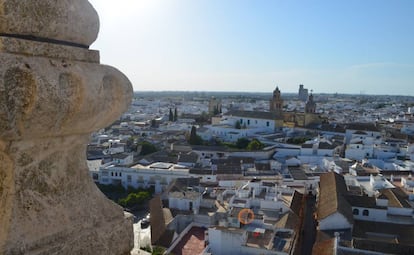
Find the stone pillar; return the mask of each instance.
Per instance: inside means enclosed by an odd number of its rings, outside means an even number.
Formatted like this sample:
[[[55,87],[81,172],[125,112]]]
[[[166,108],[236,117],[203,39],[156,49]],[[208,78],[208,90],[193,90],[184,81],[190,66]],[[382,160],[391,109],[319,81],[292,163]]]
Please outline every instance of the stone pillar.
[[[133,245],[132,215],[124,215],[123,209],[107,199],[97,188],[89,176],[86,160],[86,148],[91,132],[109,125],[129,106],[132,95],[132,88],[128,79],[116,69],[99,64],[99,52],[87,49],[97,36],[99,28],[98,14],[87,0],[0,0],[0,254],[26,254],[30,255],[51,254],[128,254]]]

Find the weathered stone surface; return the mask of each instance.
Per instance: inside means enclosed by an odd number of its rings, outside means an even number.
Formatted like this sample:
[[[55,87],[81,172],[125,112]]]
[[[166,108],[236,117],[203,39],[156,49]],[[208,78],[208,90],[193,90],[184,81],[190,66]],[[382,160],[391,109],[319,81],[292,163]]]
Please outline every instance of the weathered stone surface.
[[[94,50],[80,49],[82,48],[68,46],[58,45],[50,43],[39,42],[8,37],[4,37],[0,36],[0,52],[10,53],[27,56],[39,56],[57,59],[67,59],[79,61],[95,63],[99,63],[99,52]]]
[[[127,108],[132,96],[132,88],[130,83],[124,75],[112,67],[83,62],[79,62],[63,59],[59,60],[40,57],[27,57],[2,53],[0,57],[1,64],[0,69],[0,139],[7,140],[16,140],[76,134],[90,133],[98,129],[109,125]]]
[[[9,161],[15,164],[13,176],[9,177],[14,185],[6,184],[5,188],[12,198],[11,206],[13,213],[6,216],[2,215],[0,223],[6,222],[7,230],[7,237],[8,241],[0,252],[0,254],[40,254],[65,254],[124,254],[130,251],[132,243],[132,219],[124,216],[122,209],[107,200],[91,181],[84,158],[85,145],[89,139],[88,135],[79,136],[74,135],[64,137],[36,139],[13,142],[3,150],[8,156]],[[10,192],[12,188],[15,192]]]
[[[95,10],[89,2],[85,0],[23,0],[0,0],[0,33],[31,36],[65,41],[89,46],[96,40],[99,29],[99,19]]]
[[[0,221],[0,255],[87,254],[110,254],[119,255],[128,254],[133,246],[132,216],[124,213],[122,208],[107,199],[97,188],[90,178],[86,164],[86,147],[89,140],[90,133],[111,123],[129,106],[132,96],[132,87],[128,79],[116,69],[108,66],[100,65],[98,52],[70,46],[0,36]],[[92,7],[86,1],[74,0],[29,0],[25,1],[9,0],[0,0],[0,33],[26,34],[82,43],[91,43],[97,35],[91,29],[97,19]],[[41,29],[46,26],[45,32]]]

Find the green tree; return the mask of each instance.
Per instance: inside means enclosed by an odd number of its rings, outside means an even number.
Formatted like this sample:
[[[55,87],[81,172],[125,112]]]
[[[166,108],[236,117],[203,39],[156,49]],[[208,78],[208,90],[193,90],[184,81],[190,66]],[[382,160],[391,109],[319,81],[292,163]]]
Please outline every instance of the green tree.
[[[147,155],[153,153],[157,151],[157,147],[151,143],[146,141],[144,141],[140,143],[141,146],[141,150],[140,155]]]
[[[255,150],[260,150],[264,148],[264,144],[257,140],[258,139],[254,139],[248,144],[247,149],[252,151]]]
[[[178,120],[178,116],[177,109],[176,107],[174,111],[173,121],[176,122]]]
[[[235,124],[235,128],[237,129],[241,129],[241,124],[239,120],[237,120]]]
[[[158,246],[154,246],[156,247],[153,247],[153,250],[151,254],[154,255],[160,255],[164,254],[166,249],[162,247]]]
[[[130,151],[136,151],[137,147],[136,149],[137,146],[136,146],[134,137],[129,137],[131,138],[128,138],[126,142],[126,146],[129,152]]]
[[[192,126],[189,139],[189,144],[194,145],[201,145],[202,143],[203,142],[201,137],[197,135],[196,128],[195,126]]]
[[[122,206],[127,207],[131,207],[142,204],[143,203],[150,198],[151,194],[147,191],[139,191],[141,192],[133,193],[129,193],[127,197],[123,198],[122,198],[117,202]]]
[[[169,110],[169,121],[172,121],[170,122],[174,121],[174,117],[171,107]]]
[[[236,143],[236,147],[240,149],[246,149],[250,142],[250,140],[246,138],[242,137],[244,138],[239,138]]]

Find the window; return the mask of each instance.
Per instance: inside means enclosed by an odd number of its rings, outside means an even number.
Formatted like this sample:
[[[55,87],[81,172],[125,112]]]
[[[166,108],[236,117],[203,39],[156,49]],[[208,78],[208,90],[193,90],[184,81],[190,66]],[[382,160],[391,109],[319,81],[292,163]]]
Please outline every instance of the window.
[[[357,208],[353,209],[353,215],[359,215],[359,209],[355,209]]]
[[[111,172],[111,176],[114,176],[114,174],[115,173]]]
[[[132,180],[132,179],[131,175],[127,175],[127,182],[131,182]]]
[[[255,120],[255,124],[259,123],[257,122],[259,121]]]
[[[267,121],[266,124],[267,127],[271,126],[270,125],[269,121]]]
[[[364,211],[363,209],[363,216],[369,216],[369,212],[366,208]]]
[[[119,176],[122,177],[122,173],[119,173]]]
[[[250,120],[247,120],[247,124],[250,125]]]
[[[240,124],[243,124],[243,119],[240,119]]]

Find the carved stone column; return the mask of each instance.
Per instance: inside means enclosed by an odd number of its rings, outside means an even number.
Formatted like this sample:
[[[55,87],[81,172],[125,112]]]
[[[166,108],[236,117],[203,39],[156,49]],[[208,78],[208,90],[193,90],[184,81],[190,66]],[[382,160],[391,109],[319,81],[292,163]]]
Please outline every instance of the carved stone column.
[[[99,52],[87,49],[96,38],[99,28],[98,14],[87,0],[0,0],[0,254],[37,254],[128,254],[133,245],[132,217],[124,215],[122,208],[108,200],[96,187],[89,176],[86,161],[86,147],[91,132],[109,125],[128,107],[132,96],[132,88],[130,82],[122,73],[111,67],[99,64]]]

